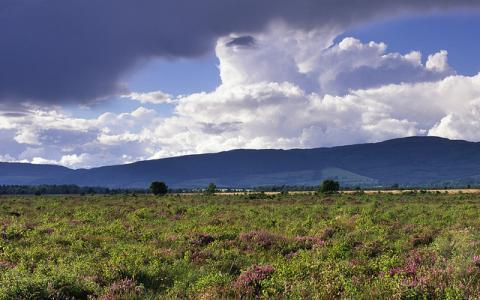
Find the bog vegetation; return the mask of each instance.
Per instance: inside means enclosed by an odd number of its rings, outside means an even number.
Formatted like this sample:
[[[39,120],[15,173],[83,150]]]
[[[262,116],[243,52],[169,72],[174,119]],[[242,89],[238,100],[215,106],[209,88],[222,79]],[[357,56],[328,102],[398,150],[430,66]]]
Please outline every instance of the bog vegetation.
[[[480,293],[480,195],[460,194],[407,193],[398,195],[382,194],[331,194],[289,195],[285,193],[273,196],[262,193],[232,196],[209,195],[205,193],[187,196],[168,195],[163,197],[143,195],[91,196],[0,196],[0,299],[92,298],[111,299],[204,298],[316,298],[321,299],[344,298],[447,298],[451,299],[478,298]]]

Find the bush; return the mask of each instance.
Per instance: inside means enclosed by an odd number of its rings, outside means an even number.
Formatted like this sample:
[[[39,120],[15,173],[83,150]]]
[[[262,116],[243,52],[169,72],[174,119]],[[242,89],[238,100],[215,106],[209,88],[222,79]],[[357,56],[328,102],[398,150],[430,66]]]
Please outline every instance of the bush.
[[[242,294],[253,295],[257,295],[261,289],[261,282],[271,276],[275,271],[274,267],[270,265],[254,265],[240,275],[234,283],[235,288]]]
[[[282,236],[277,235],[263,230],[253,231],[241,233],[239,236],[239,240],[248,248],[257,248],[255,247],[266,249],[271,249],[275,247],[280,247],[287,243],[287,239]]]
[[[156,182],[152,182],[150,186],[150,189],[153,194],[157,196],[162,196],[167,194],[168,193],[168,189],[167,185],[163,182],[155,181]]]
[[[211,195],[215,194],[215,193],[217,189],[216,185],[214,183],[210,183],[207,188],[205,192],[207,194]]]
[[[327,179],[329,180],[324,180],[321,185],[320,192],[325,193],[334,193],[339,191],[340,187],[339,182],[333,180]]]
[[[135,281],[131,279],[122,279],[122,280],[115,282],[108,288],[106,292],[101,298],[103,300],[118,299],[122,299],[133,298],[144,293],[144,287]]]

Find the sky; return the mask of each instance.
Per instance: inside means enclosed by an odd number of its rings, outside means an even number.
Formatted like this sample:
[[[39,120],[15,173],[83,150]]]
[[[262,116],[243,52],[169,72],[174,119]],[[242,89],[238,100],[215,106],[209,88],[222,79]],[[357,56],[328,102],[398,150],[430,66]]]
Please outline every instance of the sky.
[[[480,2],[467,0],[451,1],[381,1],[255,0],[201,1],[106,0],[101,2],[47,0],[4,0],[0,5],[0,161],[57,164],[73,168],[86,168],[190,154],[216,152],[240,148],[312,148],[382,141],[417,134],[480,142]]]

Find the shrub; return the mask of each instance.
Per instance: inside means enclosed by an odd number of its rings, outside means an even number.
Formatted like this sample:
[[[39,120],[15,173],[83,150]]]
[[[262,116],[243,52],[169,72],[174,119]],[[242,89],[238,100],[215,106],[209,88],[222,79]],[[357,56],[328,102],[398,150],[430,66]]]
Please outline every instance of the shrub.
[[[104,300],[123,299],[127,299],[130,297],[141,295],[144,291],[143,286],[138,284],[137,282],[131,279],[123,279],[113,283],[108,289],[101,299]]]
[[[216,190],[217,192],[217,187],[214,183],[210,183],[206,189],[205,192],[206,194],[211,195],[215,194]]]
[[[265,265],[261,266],[255,265],[250,268],[244,272],[240,274],[236,281],[235,280],[234,287],[239,290],[241,294],[251,294],[256,295],[260,292],[261,288],[261,282],[269,277],[276,270],[270,265]]]
[[[265,249],[270,249],[285,243],[287,241],[284,237],[273,234],[266,231],[261,230],[259,231],[253,231],[245,233],[240,233],[239,240],[243,243],[249,248],[253,248],[257,247]]]
[[[422,234],[424,235],[416,236],[414,237],[412,241],[412,246],[415,247],[423,246],[431,244],[434,240],[434,236],[430,234]]]
[[[192,238],[191,242],[193,245],[200,246],[205,246],[215,241],[215,238],[209,234],[203,233],[199,234],[196,235],[196,236]]]
[[[150,186],[150,189],[153,194],[157,196],[162,196],[167,194],[168,193],[168,189],[167,185],[163,182],[155,181],[156,182],[152,182]]]
[[[322,239],[324,240],[329,239],[333,237],[336,231],[336,229],[332,227],[329,227],[325,228],[321,236]]]
[[[332,180],[328,179],[323,181],[320,188],[320,192],[325,193],[334,193],[339,191],[340,187],[339,182]]]
[[[15,268],[16,265],[15,264],[8,261],[0,260],[0,269],[11,269]]]
[[[323,246],[325,245],[325,241],[319,237],[311,236],[298,236],[294,238],[294,241],[298,243],[303,248],[309,249],[315,246]]]
[[[263,192],[255,193],[250,193],[245,196],[247,200],[248,199],[251,200],[268,199],[273,199],[274,197],[274,196],[266,194],[266,193],[262,191]]]

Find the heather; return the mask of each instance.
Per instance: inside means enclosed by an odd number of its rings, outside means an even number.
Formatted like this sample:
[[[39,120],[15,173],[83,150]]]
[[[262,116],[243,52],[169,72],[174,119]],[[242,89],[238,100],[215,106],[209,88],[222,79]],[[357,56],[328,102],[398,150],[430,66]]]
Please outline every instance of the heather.
[[[160,197],[147,195],[77,196],[0,196],[0,299],[136,299],[181,298],[204,299],[227,298],[288,298],[325,299],[340,298],[387,299],[426,298],[468,299],[480,297],[480,194],[415,193],[393,194],[284,194],[266,196],[262,194],[240,195],[169,195]]]

